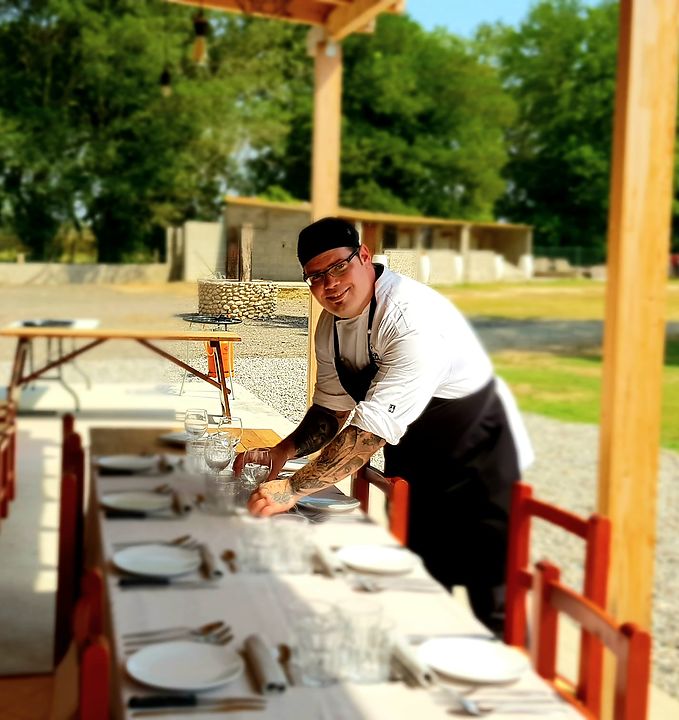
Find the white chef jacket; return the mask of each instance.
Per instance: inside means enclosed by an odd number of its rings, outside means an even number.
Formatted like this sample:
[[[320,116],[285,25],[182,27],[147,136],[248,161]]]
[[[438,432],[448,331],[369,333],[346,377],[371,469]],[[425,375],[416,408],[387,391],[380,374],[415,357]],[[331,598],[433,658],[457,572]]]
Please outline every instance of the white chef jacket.
[[[385,439],[388,444],[397,444],[410,424],[417,419],[432,398],[457,399],[479,391],[494,375],[492,363],[469,323],[453,304],[431,288],[385,268],[375,285],[376,309],[372,325],[371,348],[379,368],[364,400],[357,405],[341,385],[334,364],[333,315],[323,310],[314,336],[318,367],[313,402],[333,410],[348,411],[356,408],[352,424]],[[336,320],[341,358],[344,364],[357,370],[368,365],[368,305],[358,317]],[[532,462],[532,451],[526,431],[512,398],[509,407],[505,401],[509,389],[505,385],[499,393],[510,421],[522,469]]]

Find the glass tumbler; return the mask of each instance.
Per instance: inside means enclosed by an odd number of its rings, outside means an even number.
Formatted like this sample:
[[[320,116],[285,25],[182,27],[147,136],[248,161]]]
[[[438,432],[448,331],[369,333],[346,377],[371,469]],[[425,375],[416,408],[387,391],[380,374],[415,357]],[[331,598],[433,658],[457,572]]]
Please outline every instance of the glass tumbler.
[[[292,660],[304,685],[314,687],[321,687],[333,684],[340,678],[343,646],[342,639],[342,619],[336,606],[325,601],[315,600],[297,604],[288,609],[291,636]]]
[[[276,550],[274,557],[274,570],[285,573],[310,573],[312,569],[312,557],[314,547],[312,537],[312,526],[309,520],[301,515],[295,514],[280,514],[271,518],[272,528],[277,539]]]
[[[210,514],[221,515],[232,515],[236,513],[237,498],[239,485],[231,470],[227,470],[222,474],[205,473],[205,500],[203,504],[203,509]]]

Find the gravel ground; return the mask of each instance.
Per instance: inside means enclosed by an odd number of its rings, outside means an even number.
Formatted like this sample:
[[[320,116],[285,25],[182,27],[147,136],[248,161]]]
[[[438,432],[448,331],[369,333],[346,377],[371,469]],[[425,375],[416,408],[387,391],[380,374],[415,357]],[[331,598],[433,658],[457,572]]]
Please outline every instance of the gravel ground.
[[[16,318],[19,307],[22,317],[99,317],[103,326],[120,327],[187,328],[186,324],[172,315],[196,310],[195,284],[189,283],[156,288],[125,286],[3,287],[3,301],[0,311],[0,326]],[[246,321],[235,328],[244,339],[236,353],[236,381],[295,423],[303,416],[306,403],[307,302],[305,290],[280,293],[277,316],[269,321]],[[536,462],[524,478],[535,487],[536,495],[584,515],[593,511],[596,504],[598,449],[598,427],[561,422],[536,415],[524,414],[536,451]],[[679,544],[676,539],[679,528],[679,454],[663,450],[660,464],[656,564],[653,623],[654,647],[654,683],[674,697],[679,697],[679,622],[675,599],[679,594]],[[570,336],[574,345],[589,345],[600,338],[601,323],[576,323],[518,322],[480,318],[474,323],[486,347],[493,350],[507,348],[544,349]],[[116,343],[115,351],[105,346],[83,356],[81,366],[94,381],[121,382],[143,375],[172,383],[181,377],[182,370],[154,357],[135,343]],[[581,583],[582,544],[537,522],[533,539],[534,557],[552,556],[564,571],[567,583]],[[7,340],[0,342],[0,371],[7,375],[14,345]],[[188,344],[196,364],[202,362],[197,344]]]

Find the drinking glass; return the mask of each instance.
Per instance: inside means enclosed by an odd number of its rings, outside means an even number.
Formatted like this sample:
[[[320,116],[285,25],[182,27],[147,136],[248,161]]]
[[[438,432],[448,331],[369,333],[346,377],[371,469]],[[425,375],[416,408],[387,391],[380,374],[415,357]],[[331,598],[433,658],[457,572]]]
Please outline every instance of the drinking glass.
[[[381,606],[375,602],[363,599],[354,599],[343,603],[340,612],[343,628],[342,679],[360,683],[373,683],[386,682],[389,677],[395,627],[393,622],[384,616]]]
[[[271,527],[271,518],[265,517],[255,517],[247,515],[240,517],[241,527],[237,537],[236,548],[239,565],[242,571],[255,573],[272,571],[273,559],[276,550],[276,540]]]
[[[297,514],[280,514],[271,518],[272,529],[277,540],[274,558],[274,569],[279,572],[288,573],[310,573],[312,569],[312,557],[314,549],[312,534],[312,525],[307,518]]]
[[[206,474],[205,479],[205,500],[203,504],[203,510],[208,513],[216,515],[233,515],[236,511],[236,503],[239,485],[231,470],[226,470],[222,475],[216,474]]]
[[[334,683],[340,678],[344,647],[342,618],[336,606],[323,600],[311,600],[304,602],[294,603],[288,608],[289,624],[291,634],[292,660],[298,671],[303,685],[315,687],[323,687]]]
[[[222,416],[216,419],[218,424],[217,432],[228,435],[234,450],[235,451],[243,435],[243,424],[241,418],[233,416]]]
[[[218,432],[212,434],[206,439],[205,450],[204,452],[206,465],[217,474],[218,474],[230,465],[235,457],[235,453],[230,441],[230,437],[224,433]]]
[[[208,416],[206,410],[199,408],[190,408],[185,411],[184,425],[186,432],[192,439],[196,439],[200,438],[206,433],[208,425]]]
[[[188,473],[196,475],[200,475],[207,473],[208,469],[205,460],[205,455],[206,437],[200,437],[186,441],[186,465]]]

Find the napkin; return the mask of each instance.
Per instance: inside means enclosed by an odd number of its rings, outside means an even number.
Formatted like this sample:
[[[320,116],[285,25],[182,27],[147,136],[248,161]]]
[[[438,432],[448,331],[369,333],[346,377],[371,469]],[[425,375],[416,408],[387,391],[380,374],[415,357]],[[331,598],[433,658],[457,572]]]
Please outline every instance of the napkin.
[[[281,694],[287,687],[287,682],[284,674],[274,655],[274,651],[260,634],[252,634],[246,638],[244,646],[245,655],[252,670],[259,690],[264,695]]]
[[[199,545],[199,550],[201,558],[202,569],[208,579],[214,579],[222,576],[223,574],[222,570],[217,567],[216,561],[214,555],[210,549],[204,542]]]
[[[328,548],[319,544],[315,544],[315,557],[323,573],[330,577],[335,577],[338,572],[342,572],[344,570],[344,566],[335,553]]]
[[[434,676],[432,670],[418,659],[415,649],[409,645],[407,641],[401,637],[394,638],[393,653],[393,657],[406,671],[419,686],[428,686],[432,684],[434,680]]]

